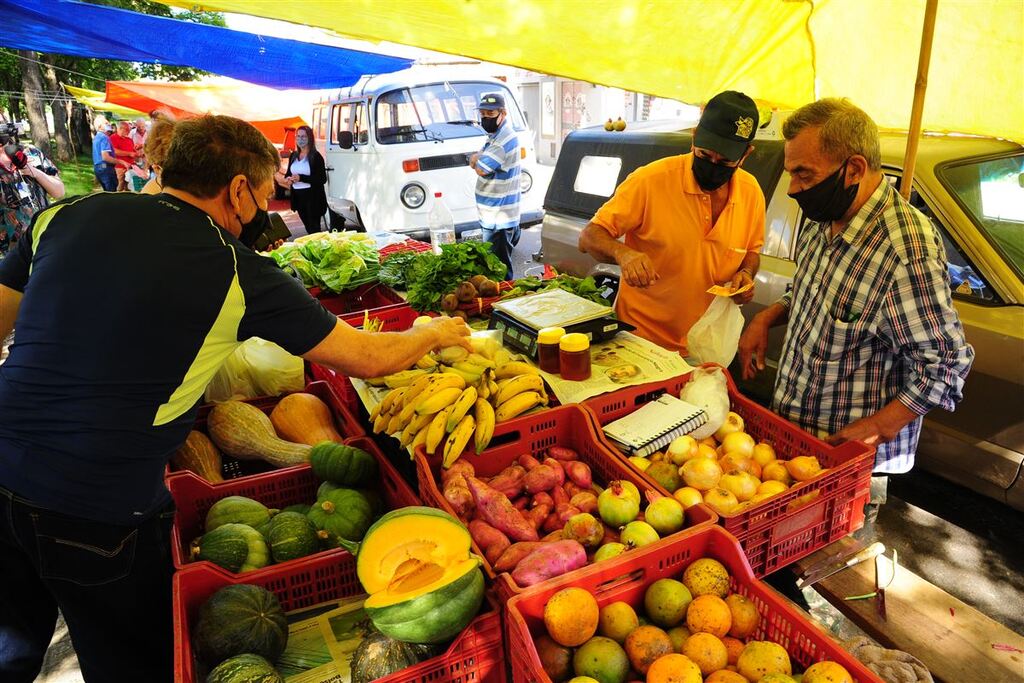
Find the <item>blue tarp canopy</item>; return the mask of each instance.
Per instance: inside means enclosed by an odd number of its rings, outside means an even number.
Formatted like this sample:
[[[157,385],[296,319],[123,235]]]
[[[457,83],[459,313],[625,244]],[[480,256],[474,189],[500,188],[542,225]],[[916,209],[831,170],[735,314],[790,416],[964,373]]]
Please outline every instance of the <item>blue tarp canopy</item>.
[[[84,57],[193,67],[274,88],[322,89],[352,85],[364,74],[386,73],[407,68],[413,63],[408,59],[260,35],[102,6],[64,0],[0,0],[0,5],[5,27],[0,33],[0,45],[12,48]]]

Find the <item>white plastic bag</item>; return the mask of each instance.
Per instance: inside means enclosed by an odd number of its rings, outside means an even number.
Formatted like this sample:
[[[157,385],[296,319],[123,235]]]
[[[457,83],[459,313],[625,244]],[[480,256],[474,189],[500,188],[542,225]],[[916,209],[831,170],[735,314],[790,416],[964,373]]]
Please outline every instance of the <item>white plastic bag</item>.
[[[730,408],[730,404],[727,381],[724,373],[720,367],[701,367],[694,370],[689,381],[681,390],[679,398],[684,401],[698,407],[703,408],[708,418],[706,423],[690,434],[693,438],[700,440],[713,435],[724,423]]]
[[[205,397],[206,402],[219,402],[234,399],[247,399],[262,396],[274,396],[289,392],[300,391],[304,388],[304,366],[301,358],[293,356],[276,344],[259,338],[252,338],[239,345],[223,364],[206,388]]]
[[[701,363],[715,362],[725,367],[729,366],[736,354],[739,340],[744,324],[744,319],[738,305],[729,297],[717,296],[704,314],[692,327],[687,337],[688,355]]]

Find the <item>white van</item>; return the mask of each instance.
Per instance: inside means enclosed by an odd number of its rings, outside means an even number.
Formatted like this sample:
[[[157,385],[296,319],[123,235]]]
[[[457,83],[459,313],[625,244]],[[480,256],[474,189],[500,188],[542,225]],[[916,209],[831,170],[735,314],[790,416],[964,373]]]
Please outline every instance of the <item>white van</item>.
[[[531,191],[536,157],[530,132],[516,98],[506,84],[494,78],[467,77],[465,73],[426,67],[415,67],[396,73],[363,77],[359,82],[314,107],[312,127],[327,166],[327,198],[332,228],[357,225],[369,232],[392,231],[422,238],[428,236],[428,215],[435,201],[442,197],[453,216],[457,234],[479,226],[474,190],[477,176],[467,165],[466,156],[481,149],[487,136],[480,126],[477,104],[482,93],[499,92],[505,96],[509,118],[521,144],[523,198],[521,223],[524,227],[541,222],[543,196]]]

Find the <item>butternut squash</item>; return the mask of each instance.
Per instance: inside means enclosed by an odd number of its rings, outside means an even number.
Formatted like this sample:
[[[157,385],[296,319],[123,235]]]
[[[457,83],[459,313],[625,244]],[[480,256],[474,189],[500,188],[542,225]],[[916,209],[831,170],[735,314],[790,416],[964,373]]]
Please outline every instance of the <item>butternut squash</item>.
[[[201,432],[193,430],[188,435],[186,440],[170,459],[172,465],[178,470],[189,470],[211,483],[218,483],[223,482],[221,453],[206,435]]]
[[[308,462],[311,446],[282,440],[278,437],[270,420],[262,411],[252,405],[238,401],[227,401],[214,407],[208,417],[208,432],[214,443],[226,454],[239,459],[249,460],[260,459],[279,467],[287,467]]]
[[[288,395],[281,399],[270,415],[271,422],[279,437],[289,441],[312,446],[325,441],[340,442],[344,439],[334,428],[333,417],[329,408],[320,398],[308,393],[300,392]]]

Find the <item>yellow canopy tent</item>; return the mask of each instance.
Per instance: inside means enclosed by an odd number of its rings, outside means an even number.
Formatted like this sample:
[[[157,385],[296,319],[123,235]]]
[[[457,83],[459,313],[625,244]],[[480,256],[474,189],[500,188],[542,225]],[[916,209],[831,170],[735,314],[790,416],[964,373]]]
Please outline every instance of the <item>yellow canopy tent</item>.
[[[305,123],[304,115],[311,111],[315,95],[312,91],[296,90],[278,90],[225,78],[197,82],[108,81],[106,96],[108,101],[148,111],[164,107],[177,117],[184,118],[209,113],[228,115],[250,122],[273,142],[284,142],[286,127],[296,127]]]
[[[274,0],[203,0],[202,8],[308,23],[367,40],[395,42],[696,103],[703,102],[722,89],[738,89],[774,106],[792,108],[823,96],[846,96],[867,111],[883,128],[908,129],[926,0],[517,0],[503,3],[473,0],[307,0],[287,4]],[[1024,142],[1024,2],[1020,0],[940,0],[922,124],[929,131],[957,131],[1003,137]],[[160,0],[171,4],[193,7],[191,0]]]
[[[145,118],[147,115],[141,111],[126,107],[106,101],[106,96],[104,92],[62,84],[66,91],[74,97],[79,103],[98,111],[111,112],[123,118]]]

